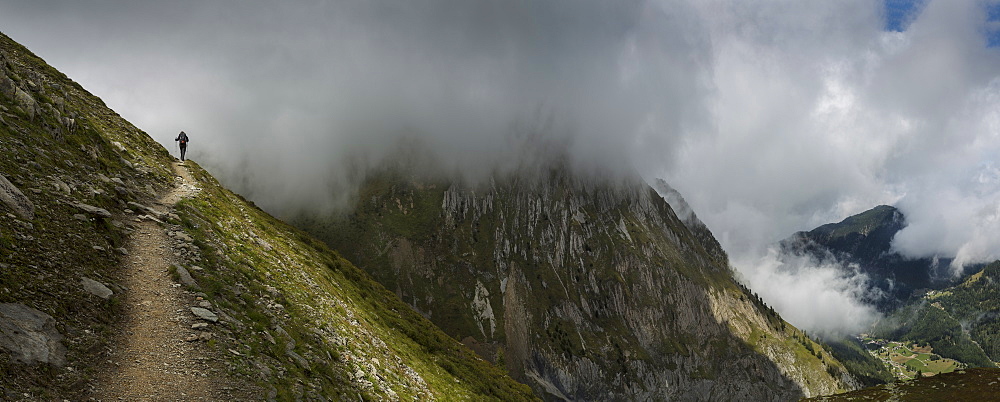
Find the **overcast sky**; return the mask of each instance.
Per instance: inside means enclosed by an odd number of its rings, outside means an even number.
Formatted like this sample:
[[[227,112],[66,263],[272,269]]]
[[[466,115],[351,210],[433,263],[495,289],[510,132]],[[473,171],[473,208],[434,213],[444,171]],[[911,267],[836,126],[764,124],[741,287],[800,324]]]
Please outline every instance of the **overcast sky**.
[[[273,211],[328,206],[349,194],[355,166],[374,164],[398,147],[401,136],[438,152],[437,158],[464,172],[484,172],[496,164],[521,159],[540,144],[563,144],[577,169],[640,173],[648,179],[661,176],[681,192],[722,243],[748,281],[790,317],[817,288],[833,289],[827,305],[858,316],[853,278],[838,282],[827,275],[792,275],[769,259],[768,246],[787,236],[885,203],[900,206],[911,224],[894,241],[906,255],[957,257],[958,264],[1000,258],[1000,9],[996,1],[929,0],[760,1],[726,0],[601,1],[595,0],[529,1],[504,0],[312,1],[0,1],[0,29],[105,100],[107,104],[169,148],[180,129],[191,135],[190,156],[210,168],[221,180]],[[797,312],[803,317],[821,306],[813,305]],[[803,290],[802,296],[786,295],[788,288]]]

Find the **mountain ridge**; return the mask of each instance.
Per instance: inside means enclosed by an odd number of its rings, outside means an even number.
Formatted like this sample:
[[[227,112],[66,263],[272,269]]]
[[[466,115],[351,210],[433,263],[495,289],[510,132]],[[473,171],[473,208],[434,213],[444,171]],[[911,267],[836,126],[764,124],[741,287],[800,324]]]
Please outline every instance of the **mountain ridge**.
[[[954,284],[956,279],[950,267],[951,258],[939,257],[910,258],[902,255],[893,248],[892,241],[896,234],[907,226],[904,214],[896,208],[888,205],[881,205],[855,215],[850,216],[839,222],[825,224],[809,231],[797,232],[778,243],[781,253],[789,255],[808,256],[820,264],[832,264],[844,270],[845,274],[853,274],[854,267],[867,277],[867,283],[871,289],[878,289],[865,300],[884,313],[892,311],[920,292],[929,289],[938,289]],[[965,269],[966,274],[979,269],[982,265],[973,265]]]
[[[556,165],[538,176],[499,175],[485,183],[465,185],[445,180],[430,181],[407,174],[407,168],[390,168],[372,175],[360,191],[355,208],[341,215],[293,218],[293,222],[339,250],[456,339],[463,339],[487,359],[504,362],[509,373],[549,399],[738,398],[783,398],[830,393],[856,386],[847,371],[817,343],[783,321],[753,293],[735,281],[722,248],[709,252],[704,241],[692,232],[655,190],[641,182],[605,184],[590,179],[581,181]],[[747,364],[757,377],[745,378]]]

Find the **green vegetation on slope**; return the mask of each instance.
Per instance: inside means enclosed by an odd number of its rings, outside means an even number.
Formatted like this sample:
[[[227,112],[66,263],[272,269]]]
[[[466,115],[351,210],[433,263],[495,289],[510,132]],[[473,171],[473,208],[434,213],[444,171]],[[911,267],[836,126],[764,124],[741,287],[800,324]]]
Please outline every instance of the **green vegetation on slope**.
[[[865,236],[885,226],[901,221],[901,215],[897,209],[893,207],[884,205],[880,205],[870,210],[849,217],[838,223],[832,223],[823,225],[809,232],[811,234],[819,236],[823,236],[830,240],[834,240],[850,236]]]
[[[845,337],[839,339],[827,340],[825,345],[828,345],[830,351],[847,369],[852,374],[865,386],[872,386],[886,383],[894,381],[895,377],[886,365],[886,364],[866,351],[862,345],[855,339]]]
[[[965,324],[970,335],[994,362],[1000,361],[1000,287],[996,284],[1000,283],[1000,260],[990,264],[977,274],[971,276],[963,283],[940,292],[934,299],[958,321]]]
[[[939,304],[922,301],[900,309],[890,317],[877,325],[874,331],[876,337],[903,341],[907,343],[928,344],[940,355],[954,359],[974,367],[996,367],[979,345],[972,340],[964,330],[961,324]]]
[[[85,277],[105,284],[118,295],[125,290],[117,285],[122,254],[116,249],[124,247],[129,231],[123,212],[129,201],[146,202],[170,182],[169,154],[145,134],[112,112],[98,99],[5,35],[0,34],[0,154],[0,173],[21,190],[34,207],[34,218],[22,216],[0,202],[0,303],[21,303],[51,316],[67,347],[65,366],[18,363],[0,349],[0,399],[84,399],[112,343],[122,308],[117,297],[105,300],[85,292],[80,281]],[[112,217],[98,216],[76,207],[77,202],[106,210]]]
[[[205,259],[205,268],[197,278],[216,305],[239,322],[233,336],[241,341],[241,366],[248,370],[267,365],[274,375],[266,379],[279,391],[292,390],[298,384],[307,384],[314,394],[343,398],[358,394],[375,399],[395,398],[490,399],[516,400],[533,398],[528,388],[512,380],[496,367],[478,358],[469,350],[443,333],[363,272],[310,236],[279,221],[222,187],[202,170],[194,169],[202,189],[196,198],[182,202],[177,211],[184,228],[195,240]],[[289,365],[286,343],[294,340],[293,351],[308,364]]]
[[[352,399],[533,400],[530,389],[514,381],[433,326],[358,269],[312,238],[278,221],[222,187],[192,162],[187,162],[198,178],[199,195],[178,205],[166,227],[188,233],[199,253],[188,269],[223,320],[211,328],[220,335],[207,342],[226,367],[246,381],[256,381],[282,399]],[[148,204],[174,180],[167,151],[79,86],[0,33],[0,172],[34,205],[34,216],[24,216],[0,202],[0,303],[23,304],[51,316],[67,350],[64,364],[15,361],[7,351],[0,349],[0,400],[87,400],[94,382],[123,331],[121,263],[123,248],[131,230],[128,201]],[[106,301],[83,290],[81,278],[91,278],[115,292]],[[79,207],[78,202],[93,207],[93,213]]]

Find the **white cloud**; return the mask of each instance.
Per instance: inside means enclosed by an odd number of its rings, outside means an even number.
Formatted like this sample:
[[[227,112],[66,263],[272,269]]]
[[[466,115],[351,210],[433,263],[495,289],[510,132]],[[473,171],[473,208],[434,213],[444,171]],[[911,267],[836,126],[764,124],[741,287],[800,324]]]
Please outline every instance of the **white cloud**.
[[[864,299],[879,296],[864,283],[868,279],[855,271],[845,270],[833,263],[820,264],[808,257],[782,255],[774,247],[761,257],[750,260],[734,260],[741,266],[752,268],[741,271],[748,286],[755,291],[787,320],[795,325],[812,333],[828,336],[858,333],[871,325],[880,315],[870,304],[864,303]]]
[[[801,285],[822,295],[821,277],[788,275],[767,269],[767,246],[787,236],[883,204],[898,204],[911,222],[894,244],[908,255],[954,256],[959,264],[999,257],[997,160],[1000,147],[1000,48],[986,48],[984,2],[970,1],[930,1],[905,32],[884,32],[879,2],[870,0],[745,2],[736,0],[588,1],[427,0],[398,2],[349,0],[275,5],[265,1],[218,2],[0,1],[0,27],[104,99],[107,103],[167,146],[180,129],[193,134],[190,156],[209,165],[222,180],[271,209],[321,206],[346,195],[357,178],[355,167],[373,163],[398,146],[399,137],[416,138],[462,171],[482,173],[497,163],[522,160],[526,134],[547,133],[550,144],[565,144],[577,168],[584,170],[638,171],[648,178],[663,177],[680,191],[746,274]],[[766,291],[775,306],[806,306],[798,296]],[[851,294],[842,286],[827,296],[849,301]]]

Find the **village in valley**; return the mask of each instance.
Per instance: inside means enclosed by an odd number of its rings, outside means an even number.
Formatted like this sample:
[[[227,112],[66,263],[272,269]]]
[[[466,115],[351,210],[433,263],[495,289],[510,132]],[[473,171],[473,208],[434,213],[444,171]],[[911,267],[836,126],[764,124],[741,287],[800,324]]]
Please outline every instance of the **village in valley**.
[[[947,373],[967,368],[966,364],[953,359],[941,357],[940,355],[933,353],[933,348],[929,345],[920,346],[916,344],[907,344],[903,342],[874,338],[867,334],[861,334],[859,338],[869,353],[886,363],[893,375],[900,379],[912,379],[918,376],[928,377],[943,373]]]

